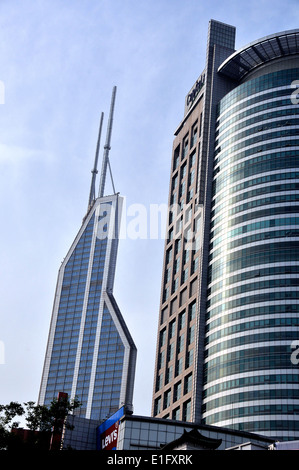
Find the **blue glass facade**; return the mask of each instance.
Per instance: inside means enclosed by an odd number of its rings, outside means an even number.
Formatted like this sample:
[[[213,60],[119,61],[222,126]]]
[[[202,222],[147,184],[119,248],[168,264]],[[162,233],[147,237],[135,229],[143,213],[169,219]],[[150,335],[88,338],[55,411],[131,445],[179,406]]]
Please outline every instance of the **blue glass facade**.
[[[208,276],[207,309],[205,345],[203,418],[206,424],[212,424],[274,436],[281,439],[299,437],[299,395],[298,368],[291,361],[291,345],[299,336],[299,204],[299,107],[291,103],[291,83],[299,77],[299,68],[284,69],[252,79],[236,87],[219,102],[216,124],[215,149]]]
[[[118,238],[118,222],[120,217],[122,200],[117,194],[97,199],[88,213],[76,238],[60,269],[58,279],[39,400],[40,403],[48,404],[62,391],[68,394],[70,398],[77,397],[81,403],[78,415],[92,419],[104,419],[123,405],[132,406],[132,399],[136,353],[136,349],[112,294]]]

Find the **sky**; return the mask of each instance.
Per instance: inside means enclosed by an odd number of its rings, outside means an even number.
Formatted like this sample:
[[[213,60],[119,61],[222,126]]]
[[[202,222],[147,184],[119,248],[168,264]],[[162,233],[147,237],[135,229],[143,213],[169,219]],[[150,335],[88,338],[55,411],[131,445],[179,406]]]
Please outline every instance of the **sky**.
[[[206,44],[209,19],[213,19],[236,26],[236,49],[269,34],[299,27],[298,0],[255,0],[248,2],[237,0],[69,0],[0,0],[0,208],[1,212],[0,255],[0,403],[37,401],[59,267],[79,229],[87,209],[91,177],[101,112],[105,113],[100,153],[101,162],[108,118],[112,88],[117,85],[110,158],[115,188],[125,199],[123,222],[123,235],[119,245],[114,294],[138,350],[134,395],[134,413],[150,417],[163,261],[165,223],[161,220],[158,233],[152,234],[150,208],[167,204],[171,157],[174,132],[183,117],[185,97],[203,70],[205,63]],[[140,229],[136,224],[136,212],[142,209],[148,223]],[[108,178],[105,193],[112,194],[112,187]]]

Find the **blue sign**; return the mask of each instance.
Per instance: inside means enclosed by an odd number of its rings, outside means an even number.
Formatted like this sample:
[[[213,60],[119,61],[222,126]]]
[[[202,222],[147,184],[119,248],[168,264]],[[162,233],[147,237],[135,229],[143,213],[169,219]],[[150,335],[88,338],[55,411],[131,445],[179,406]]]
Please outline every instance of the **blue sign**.
[[[122,417],[125,413],[124,410],[124,406],[115,413],[100,425],[97,428],[97,450],[116,450],[118,435],[119,422]]]

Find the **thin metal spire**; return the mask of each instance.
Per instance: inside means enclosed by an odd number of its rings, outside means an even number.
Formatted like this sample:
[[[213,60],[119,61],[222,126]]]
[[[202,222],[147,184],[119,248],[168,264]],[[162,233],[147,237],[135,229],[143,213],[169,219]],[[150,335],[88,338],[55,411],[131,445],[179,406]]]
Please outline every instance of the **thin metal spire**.
[[[114,86],[112,94],[110,112],[107,131],[106,142],[104,148],[104,153],[103,157],[101,175],[100,179],[99,192],[99,197],[103,197],[104,193],[106,177],[107,170],[107,166],[109,162],[109,156],[111,136],[112,132],[113,116],[115,100],[116,91],[117,87],[115,86]]]
[[[98,164],[98,160],[100,144],[102,128],[104,114],[102,111],[101,116],[99,130],[97,144],[95,157],[94,166],[93,170],[91,171],[92,175],[92,179],[91,183],[89,199],[88,208],[90,208],[93,203],[95,199],[95,188],[96,176],[98,172],[97,168]]]

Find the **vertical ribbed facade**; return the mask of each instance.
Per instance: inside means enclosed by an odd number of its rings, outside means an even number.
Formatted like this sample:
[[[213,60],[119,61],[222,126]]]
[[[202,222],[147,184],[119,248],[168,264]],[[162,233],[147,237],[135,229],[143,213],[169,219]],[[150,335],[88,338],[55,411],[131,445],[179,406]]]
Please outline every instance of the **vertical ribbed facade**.
[[[299,106],[295,89],[299,79],[299,30],[275,33],[234,52],[234,27],[210,20],[205,71],[187,96],[184,118],[175,134],[172,163],[169,205],[179,192],[175,189],[184,186],[183,171],[185,163],[189,173],[194,158],[196,184],[190,210],[184,208],[195,241],[186,259],[181,251],[186,239],[185,234],[179,240],[171,238],[172,220],[168,223],[166,240],[157,346],[153,406],[153,416],[190,421],[264,434],[279,440],[299,439],[299,368],[292,358],[292,352],[299,339],[299,226]],[[187,148],[183,142],[190,142],[195,121],[199,122],[197,147]],[[183,365],[178,375],[176,366],[181,356]],[[180,318],[184,312],[185,322],[183,331]],[[174,372],[171,377],[168,373],[171,365]],[[193,364],[187,363],[191,353]],[[177,268],[181,279],[176,281]]]
[[[136,348],[113,297],[113,287],[122,199],[117,194],[96,199],[86,216],[77,236],[61,266],[59,272],[48,341],[38,404],[49,404],[61,391],[67,393],[71,399],[77,397],[82,404],[77,414],[86,418],[102,420],[124,405],[132,408],[133,389],[135,370]]]

